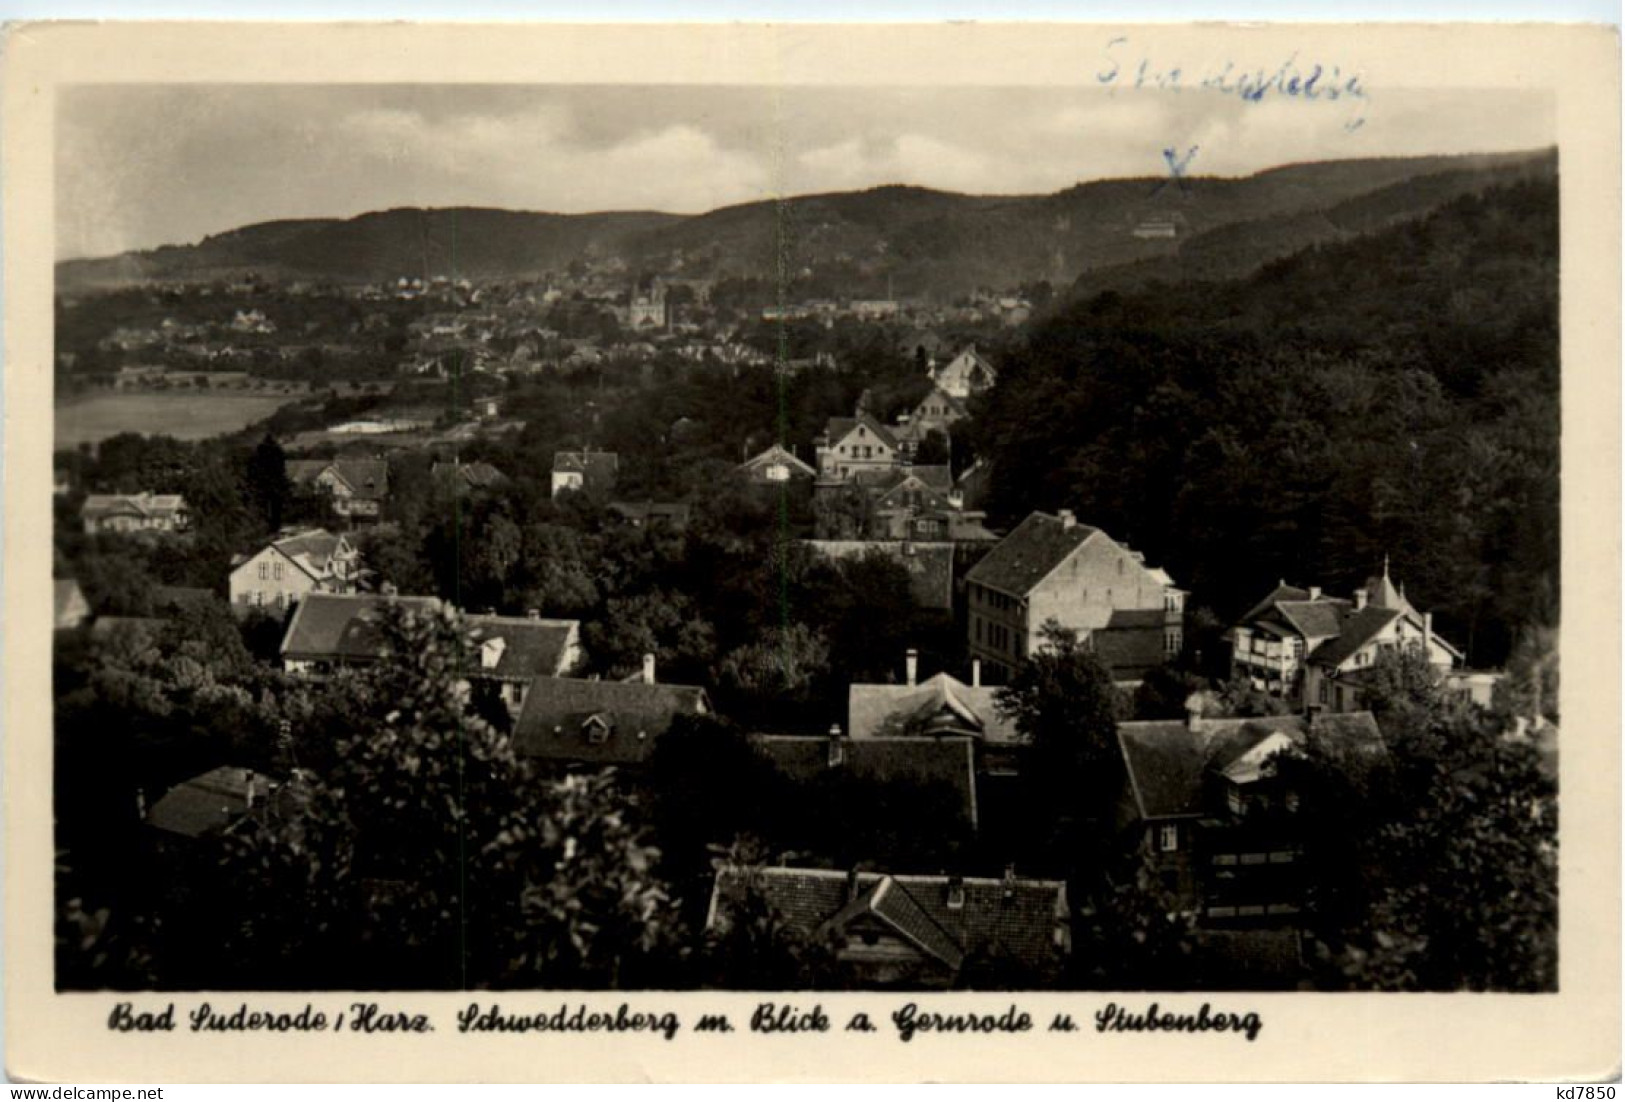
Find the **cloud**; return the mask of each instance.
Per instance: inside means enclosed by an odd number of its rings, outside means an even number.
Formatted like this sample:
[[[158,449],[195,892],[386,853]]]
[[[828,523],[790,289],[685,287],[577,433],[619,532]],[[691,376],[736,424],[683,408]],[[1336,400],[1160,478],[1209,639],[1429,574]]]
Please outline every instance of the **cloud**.
[[[345,217],[400,205],[477,205],[565,212],[636,208],[695,213],[753,199],[899,183],[977,193],[1046,193],[1089,179],[1162,174],[1162,149],[1201,147],[1190,173],[1236,175],[1310,159],[1529,148],[1553,142],[1551,97],[1533,93],[1377,92],[1365,127],[1348,133],[1344,107],[1276,99],[1254,104],[1207,92],[1010,88],[490,87],[424,84],[395,86],[83,86],[65,91],[58,110],[58,256],[97,255],[189,240],[275,217]]]

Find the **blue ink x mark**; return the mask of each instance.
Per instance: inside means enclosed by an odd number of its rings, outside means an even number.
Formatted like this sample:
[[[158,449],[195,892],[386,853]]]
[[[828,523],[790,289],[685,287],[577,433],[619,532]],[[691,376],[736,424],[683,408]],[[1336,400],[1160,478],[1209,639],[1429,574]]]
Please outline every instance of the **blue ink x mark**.
[[[1171,181],[1177,182],[1182,192],[1189,193],[1189,184],[1185,177],[1185,170],[1198,152],[1199,146],[1192,146],[1181,159],[1174,148],[1163,149],[1163,156],[1168,166],[1169,172],[1168,178],[1159,182],[1151,193],[1154,197]]]

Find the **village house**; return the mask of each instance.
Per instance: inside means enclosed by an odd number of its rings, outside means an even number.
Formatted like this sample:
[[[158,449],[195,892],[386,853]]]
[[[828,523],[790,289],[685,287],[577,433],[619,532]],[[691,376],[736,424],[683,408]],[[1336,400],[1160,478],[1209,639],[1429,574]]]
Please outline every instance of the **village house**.
[[[795,455],[793,449],[787,450],[783,445],[775,444],[741,464],[737,469],[745,474],[750,481],[758,483],[785,483],[799,479],[811,480],[817,477],[817,471]]]
[[[1077,633],[1124,688],[1135,685],[1148,671],[1178,656],[1183,646],[1184,594],[1163,570],[1146,566],[1143,555],[1119,544],[1100,529],[1078,523],[1070,509],[1055,515],[1033,512],[966,573],[970,654],[982,660],[991,680],[1002,680],[1042,644],[1041,630],[1050,620]]]
[[[551,474],[551,496],[555,498],[562,492],[568,490],[600,495],[613,492],[618,473],[618,457],[617,453],[586,450],[555,452]]]
[[[917,652],[911,649],[905,654],[905,674],[902,683],[884,684],[852,683],[848,690],[848,731],[852,742],[866,742],[873,739],[902,738],[926,741],[941,738],[966,738],[975,746],[975,770],[982,775],[1016,776],[1027,743],[1011,719],[997,708],[997,688],[982,685],[979,661],[973,660],[969,685],[942,671],[919,682]]]
[[[647,762],[660,738],[679,715],[704,716],[714,712],[707,693],[702,687],[658,683],[654,680],[653,657],[648,656],[643,676],[633,681],[584,680],[564,678],[536,678],[515,723],[513,738],[518,754],[558,765],[637,767]]]
[[[86,534],[146,532],[150,531],[171,532],[185,531],[189,523],[189,511],[183,496],[178,494],[159,494],[144,491],[134,494],[89,494],[81,507],[81,516]]]
[[[746,893],[756,892],[798,935],[833,945],[836,958],[854,983],[866,987],[945,988],[976,985],[990,972],[1001,982],[1017,977],[1027,986],[1041,987],[1058,979],[1071,949],[1070,915],[1064,882],[1020,878],[1009,868],[1003,879],[785,867],[754,869],[725,868],[717,872],[706,922],[707,932],[724,934]]]
[[[437,598],[416,596],[315,594],[301,602],[287,627],[279,653],[287,672],[323,674],[345,666],[361,666],[380,661],[388,655],[388,642],[382,625],[389,608],[403,608],[420,614],[438,611],[443,605]],[[464,672],[467,680],[494,684],[511,716],[518,716],[531,684],[539,677],[563,677],[576,671],[583,659],[578,621],[541,618],[537,613],[522,617],[471,613],[462,618],[470,641],[470,657]]]
[[[980,393],[990,388],[996,383],[997,373],[992,364],[976,350],[975,345],[970,345],[946,363],[930,366],[929,375],[935,387],[951,398],[962,402],[974,394]],[[932,400],[928,398],[925,404],[930,404]]]
[[[686,531],[691,517],[692,508],[689,504],[681,502],[631,501],[616,501],[609,504],[608,509],[632,527],[648,529],[661,529],[676,532]]]
[[[1302,588],[1281,583],[1249,611],[1227,635],[1232,647],[1232,675],[1246,679],[1254,689],[1285,699],[1297,708],[1321,708],[1342,712],[1364,707],[1363,684],[1380,656],[1411,649],[1426,655],[1428,661],[1443,673],[1460,664],[1462,653],[1433,630],[1432,613],[1419,613],[1390,579],[1386,559],[1381,576],[1369,578],[1349,599],[1330,597],[1316,587]]]
[[[234,559],[228,583],[228,596],[234,610],[241,612],[258,607],[282,611],[312,593],[350,593],[355,591],[361,572],[359,554],[346,538],[320,528],[279,536],[254,552]]]
[[[382,459],[340,459],[329,460],[291,460],[286,463],[286,474],[296,489],[328,498],[333,512],[352,521],[378,519],[389,493],[388,462]]]
[[[1255,718],[1201,718],[1194,702],[1186,720],[1120,722],[1116,734],[1125,769],[1125,782],[1116,810],[1116,825],[1125,844],[1184,908],[1205,923],[1263,925],[1293,921],[1303,908],[1302,847],[1293,822],[1299,796],[1282,783],[1272,762],[1278,755],[1298,753],[1311,737],[1353,760],[1386,754],[1379,727],[1369,712]]]
[[[815,441],[819,478],[844,482],[860,471],[881,470],[895,466],[901,459],[901,447],[890,429],[861,410],[852,418],[837,417],[829,420],[824,431]]]
[[[466,464],[454,459],[450,462],[435,462],[431,469],[431,478],[438,484],[448,488],[457,494],[489,489],[502,485],[508,481],[506,476],[491,464],[481,461]]]

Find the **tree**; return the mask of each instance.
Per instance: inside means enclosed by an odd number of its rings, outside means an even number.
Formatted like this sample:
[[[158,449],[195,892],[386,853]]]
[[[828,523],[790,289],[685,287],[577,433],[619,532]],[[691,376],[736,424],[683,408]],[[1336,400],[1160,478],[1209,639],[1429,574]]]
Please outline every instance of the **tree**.
[[[602,620],[587,624],[585,646],[594,663],[611,675],[626,676],[640,671],[644,655],[653,655],[658,667],[669,670],[670,680],[703,680],[715,654],[715,634],[711,625],[699,615],[691,600],[682,594],[657,590],[651,593],[608,600]]]
[[[758,641],[735,649],[723,658],[718,671],[718,685],[750,715],[764,717],[777,708],[787,710],[802,709],[811,702],[830,669],[830,648],[821,635],[803,623],[792,623],[786,626],[769,629]]]
[[[1076,831],[1078,843],[1103,850],[1110,817],[1122,780],[1122,763],[1116,740],[1117,696],[1108,671],[1072,631],[1051,620],[1041,627],[1039,644],[1016,669],[1009,683],[996,694],[996,707],[1031,744],[1029,762],[1022,772],[1033,786],[1035,798],[1061,822],[1061,836]]]
[[[469,711],[462,675],[470,660],[470,644],[457,613],[398,610],[388,619],[389,658],[336,684],[338,699],[319,706],[346,718],[335,755],[290,786],[278,810],[239,836],[231,852],[232,898],[240,901],[236,921],[227,927],[227,956],[239,971],[235,981],[278,987],[466,988],[472,986],[608,987],[658,981],[664,960],[676,959],[678,933],[674,903],[653,870],[659,853],[644,840],[634,803],[607,774],[544,780],[516,756],[511,742]]]
[[[931,429],[920,442],[913,461],[921,465],[946,465],[950,463],[949,439],[945,433],[937,429]]]
[[[1356,760],[1312,739],[1301,759],[1281,759],[1278,769],[1298,796],[1310,884],[1311,919],[1322,983],[1359,989],[1550,991],[1556,984],[1557,854],[1555,773],[1538,742],[1506,733],[1497,716],[1455,703],[1425,671],[1425,659],[1388,656],[1377,665],[1371,707],[1381,720],[1387,755],[1378,763]]]
[[[713,863],[724,891],[718,905],[716,925],[707,932],[703,958],[705,980],[712,986],[737,990],[770,990],[823,989],[841,986],[837,957],[838,946],[831,938],[812,935],[791,923],[768,899],[761,871],[765,855],[758,844],[738,840]]]
[[[250,456],[246,470],[245,481],[248,496],[262,516],[267,530],[274,531],[281,527],[283,515],[292,497],[293,489],[286,472],[286,454],[273,436],[268,432]]]

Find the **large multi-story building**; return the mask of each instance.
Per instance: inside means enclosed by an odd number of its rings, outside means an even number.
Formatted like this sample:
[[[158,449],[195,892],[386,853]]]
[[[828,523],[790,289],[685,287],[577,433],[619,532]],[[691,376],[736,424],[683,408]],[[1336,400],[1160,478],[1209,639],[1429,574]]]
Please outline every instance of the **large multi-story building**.
[[[1041,631],[1050,620],[1077,633],[1094,650],[1119,684],[1137,683],[1148,671],[1178,655],[1183,647],[1184,594],[1164,571],[1146,565],[1142,554],[1120,544],[1100,529],[1078,523],[1070,509],[1055,515],[1033,512],[966,574],[970,655],[981,660],[990,680],[1002,680],[1041,645]]]

